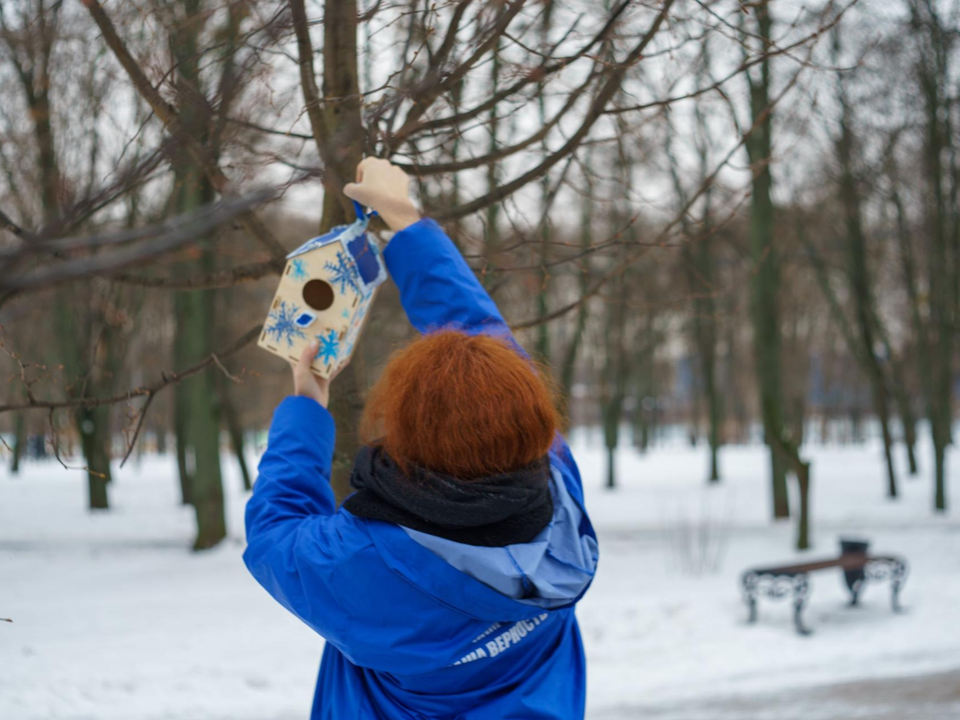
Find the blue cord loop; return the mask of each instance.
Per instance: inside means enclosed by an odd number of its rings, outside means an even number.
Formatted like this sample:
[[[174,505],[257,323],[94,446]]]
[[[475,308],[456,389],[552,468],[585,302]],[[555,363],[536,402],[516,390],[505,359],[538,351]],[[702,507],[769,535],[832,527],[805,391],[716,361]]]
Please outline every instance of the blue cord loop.
[[[361,204],[354,200],[352,202],[358,219],[363,220],[376,216],[378,214],[375,210],[367,214]]]

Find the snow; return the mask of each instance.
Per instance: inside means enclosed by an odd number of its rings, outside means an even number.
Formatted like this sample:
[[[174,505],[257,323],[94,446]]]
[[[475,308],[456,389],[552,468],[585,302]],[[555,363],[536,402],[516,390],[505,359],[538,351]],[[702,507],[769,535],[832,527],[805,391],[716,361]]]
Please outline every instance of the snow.
[[[960,666],[960,528],[955,515],[933,516],[931,480],[903,478],[898,502],[885,500],[882,458],[877,445],[804,448],[813,462],[814,549],[805,555],[792,552],[794,526],[769,522],[766,455],[759,446],[729,447],[721,452],[722,483],[715,488],[705,485],[706,451],[675,444],[642,455],[628,448],[618,453],[619,489],[604,490],[604,453],[597,434],[578,433],[572,443],[584,478],[588,507],[601,540],[601,571],[578,611],[589,660],[588,717],[609,720],[644,717],[678,720],[798,716],[760,711],[781,699],[797,708],[822,686],[849,682],[862,696],[881,697],[869,682],[906,677],[956,683]],[[178,506],[174,459],[151,456],[116,472],[109,513],[85,512],[85,476],[52,463],[29,463],[18,478],[0,475],[0,615],[15,621],[0,624],[0,719],[299,719],[307,716],[322,641],[276,604],[248,576],[242,564],[244,495],[234,461],[224,456],[230,538],[214,551],[191,554],[192,510]],[[801,638],[793,632],[789,602],[761,601],[759,624],[748,627],[737,581],[745,567],[835,554],[840,535],[866,536],[875,551],[902,554],[911,568],[902,598],[907,612],[892,614],[886,583],[866,588],[861,609],[849,609],[839,570],[815,574],[806,619],[815,635]],[[805,720],[852,716],[833,700],[802,711]],[[960,502],[960,453],[951,453],[950,497]],[[921,447],[921,461],[927,463],[931,454]]]

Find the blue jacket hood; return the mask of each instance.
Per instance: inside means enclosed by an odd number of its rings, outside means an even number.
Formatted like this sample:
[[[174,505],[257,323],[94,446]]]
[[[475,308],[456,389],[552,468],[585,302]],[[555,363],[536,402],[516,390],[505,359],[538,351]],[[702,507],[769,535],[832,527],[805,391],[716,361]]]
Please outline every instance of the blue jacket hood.
[[[407,528],[403,530],[419,544],[428,549],[455,568],[504,595],[526,605],[549,610],[569,605],[579,599],[590,585],[596,571],[598,548],[596,539],[584,524],[585,513],[579,503],[570,493],[556,464],[551,463],[551,487],[554,498],[553,519],[535,539],[528,543],[499,547],[482,547],[463,544]]]

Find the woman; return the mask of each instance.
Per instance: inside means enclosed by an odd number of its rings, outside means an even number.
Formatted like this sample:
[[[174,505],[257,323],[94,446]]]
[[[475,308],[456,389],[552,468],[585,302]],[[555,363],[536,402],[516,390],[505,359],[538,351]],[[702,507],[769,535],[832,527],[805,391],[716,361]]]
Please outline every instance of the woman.
[[[375,209],[396,233],[383,254],[408,318],[423,336],[390,359],[365,408],[362,431],[367,442],[357,459],[350,483],[357,491],[337,510],[329,482],[334,443],[334,420],[327,410],[329,383],[313,376],[308,365],[317,348],[308,348],[294,370],[295,396],[286,398],[276,410],[255,488],[246,510],[246,567],[271,595],[326,639],[311,718],[523,720],[583,718],[585,701],[585,659],[573,607],[590,585],[597,563],[597,542],[585,510],[579,472],[557,428],[557,417],[544,382],[513,339],[499,311],[436,222],[420,218],[408,197],[408,176],[385,160],[366,159],[359,165],[357,183],[346,185],[346,195]]]

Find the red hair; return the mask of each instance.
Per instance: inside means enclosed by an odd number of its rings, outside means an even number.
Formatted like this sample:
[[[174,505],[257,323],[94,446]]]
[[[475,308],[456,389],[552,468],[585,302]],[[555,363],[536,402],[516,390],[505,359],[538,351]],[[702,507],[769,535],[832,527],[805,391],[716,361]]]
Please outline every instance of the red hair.
[[[425,335],[393,354],[367,400],[360,426],[362,440],[380,445],[402,468],[411,463],[466,480],[522,467],[545,455],[561,422],[544,374],[502,339],[447,330]]]

